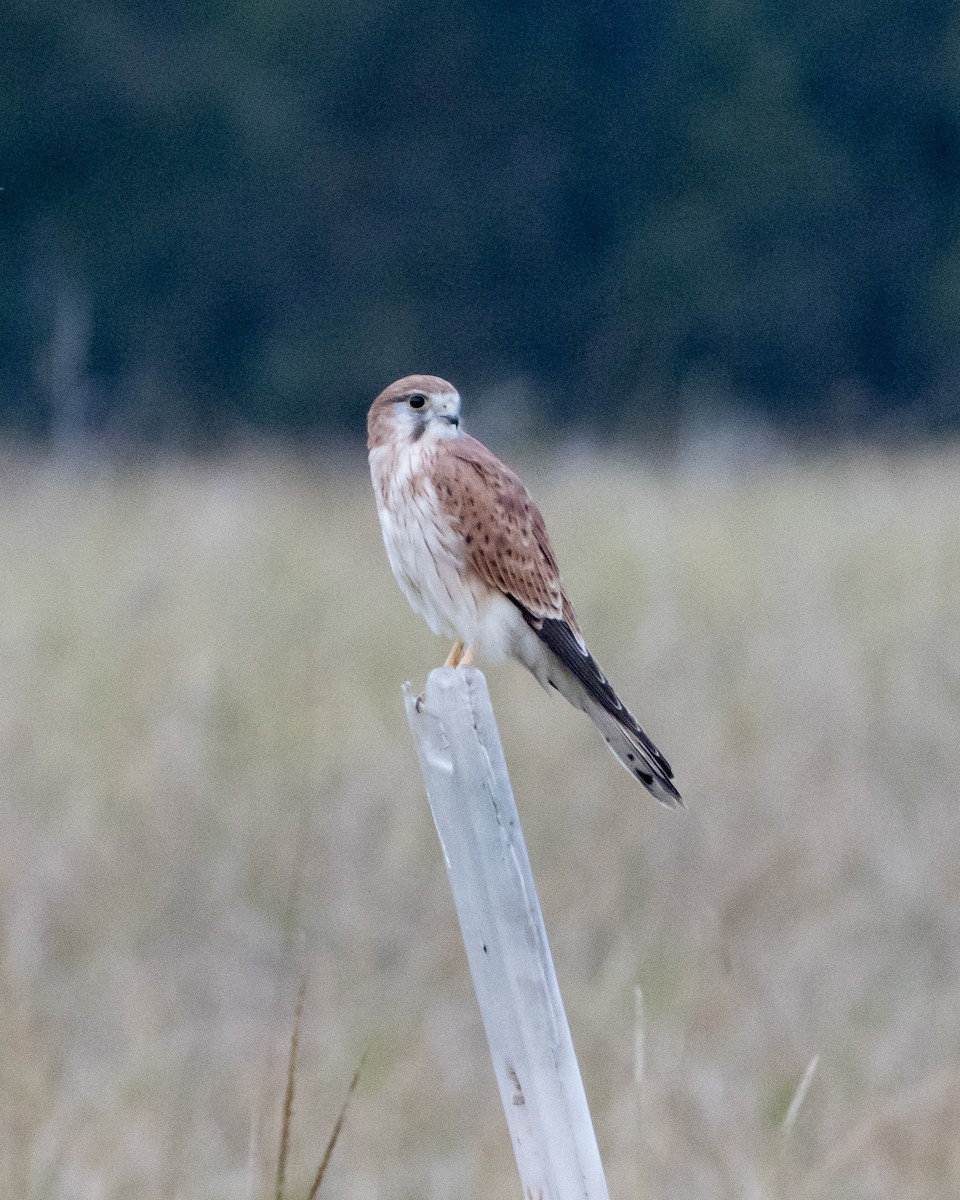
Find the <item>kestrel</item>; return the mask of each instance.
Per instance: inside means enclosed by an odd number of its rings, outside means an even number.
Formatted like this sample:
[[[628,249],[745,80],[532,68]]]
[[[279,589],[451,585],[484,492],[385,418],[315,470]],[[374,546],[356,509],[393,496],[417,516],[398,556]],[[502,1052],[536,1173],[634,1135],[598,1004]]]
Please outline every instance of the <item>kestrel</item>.
[[[456,639],[445,666],[468,665],[477,657],[491,662],[513,657],[529,670],[545,688],[554,688],[595,723],[618,760],[666,807],[681,805],[670,765],[618,697],[587,648],[564,588],[541,514],[520,479],[487,448],[460,428],[461,397],[451,384],[433,375],[412,375],[393,383],[376,398],[368,413],[369,462],[381,527],[390,565],[407,599],[435,634]]]

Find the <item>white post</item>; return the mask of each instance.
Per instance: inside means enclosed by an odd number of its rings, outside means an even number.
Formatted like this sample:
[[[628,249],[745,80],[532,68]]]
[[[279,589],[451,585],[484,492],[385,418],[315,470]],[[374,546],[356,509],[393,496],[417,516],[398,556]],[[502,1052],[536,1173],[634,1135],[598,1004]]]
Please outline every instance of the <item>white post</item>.
[[[477,668],[440,668],[430,673],[423,702],[419,704],[407,685],[405,703],[442,849],[495,1072],[521,1178],[523,1196],[536,1200],[609,1200],[605,1178],[547,940],[534,883],[485,680]]]

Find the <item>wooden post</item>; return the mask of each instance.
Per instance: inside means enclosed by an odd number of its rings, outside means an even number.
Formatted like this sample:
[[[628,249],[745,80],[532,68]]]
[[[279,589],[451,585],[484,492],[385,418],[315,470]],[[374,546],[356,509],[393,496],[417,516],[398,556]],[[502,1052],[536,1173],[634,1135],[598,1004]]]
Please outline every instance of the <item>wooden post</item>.
[[[405,703],[442,849],[495,1072],[521,1178],[523,1196],[532,1200],[608,1200],[608,1193],[586,1099],[553,966],[534,883],[484,676],[474,667],[440,668],[430,673],[423,702],[418,703],[407,685]]]

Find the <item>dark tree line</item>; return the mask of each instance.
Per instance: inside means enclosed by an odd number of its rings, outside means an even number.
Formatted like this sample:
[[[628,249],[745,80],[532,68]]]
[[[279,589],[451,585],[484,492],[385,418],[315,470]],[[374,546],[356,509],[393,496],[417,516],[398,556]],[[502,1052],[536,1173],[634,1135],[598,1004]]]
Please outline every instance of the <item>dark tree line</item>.
[[[870,4],[647,0],[585,5],[560,0],[322,3],[315,0],[70,0],[7,0],[0,128],[0,248],[0,424],[68,439],[105,431],[124,438],[209,440],[235,428],[323,435],[352,427],[372,393],[402,371],[430,368],[474,388],[520,378],[560,421],[642,431],[668,428],[691,404],[734,402],[797,429],[891,427],[914,432],[960,425],[960,42],[955,7],[940,0]]]

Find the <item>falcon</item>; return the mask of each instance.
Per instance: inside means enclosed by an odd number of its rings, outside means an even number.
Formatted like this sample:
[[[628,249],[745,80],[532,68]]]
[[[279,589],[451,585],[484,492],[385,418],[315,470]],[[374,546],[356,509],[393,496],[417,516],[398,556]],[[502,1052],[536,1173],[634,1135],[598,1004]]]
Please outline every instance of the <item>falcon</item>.
[[[529,670],[545,689],[553,688],[592,719],[620,763],[666,807],[682,805],[669,763],[625,707],[588,650],[563,586],[541,513],[518,477],[482,444],[460,428],[461,399],[456,389],[442,378],[413,374],[390,385],[374,401],[368,413],[369,463],[380,523],[391,568],[407,599],[436,635],[456,639],[444,666],[467,666],[479,658],[493,662],[512,657]]]

